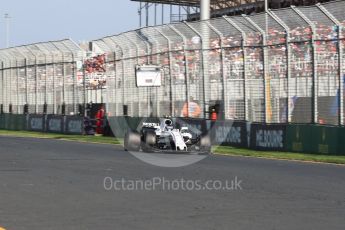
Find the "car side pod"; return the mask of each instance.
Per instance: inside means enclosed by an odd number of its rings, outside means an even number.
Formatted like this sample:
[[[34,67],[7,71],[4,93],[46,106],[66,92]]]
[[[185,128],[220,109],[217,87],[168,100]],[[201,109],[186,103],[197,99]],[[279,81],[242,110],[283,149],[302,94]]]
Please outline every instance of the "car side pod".
[[[124,141],[124,150],[127,151],[140,151],[141,141],[141,137],[139,133],[131,131],[128,131],[125,136]]]

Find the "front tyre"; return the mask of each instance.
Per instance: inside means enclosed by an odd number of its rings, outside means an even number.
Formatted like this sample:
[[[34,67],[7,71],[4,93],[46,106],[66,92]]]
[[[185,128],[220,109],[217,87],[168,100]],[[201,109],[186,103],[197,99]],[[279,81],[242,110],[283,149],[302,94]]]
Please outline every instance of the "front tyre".
[[[142,146],[141,147],[144,152],[153,152],[154,146],[156,145],[157,139],[155,132],[146,132],[143,137],[143,138]]]

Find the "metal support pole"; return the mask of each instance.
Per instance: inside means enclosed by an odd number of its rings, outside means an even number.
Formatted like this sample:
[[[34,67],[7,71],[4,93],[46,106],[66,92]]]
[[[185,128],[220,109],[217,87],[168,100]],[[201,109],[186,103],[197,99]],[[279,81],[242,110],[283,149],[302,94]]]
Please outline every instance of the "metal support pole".
[[[268,12],[269,5],[268,4],[268,0],[265,0],[265,12]]]
[[[168,25],[170,29],[171,29],[182,38],[183,42],[183,48],[182,52],[184,53],[185,69],[185,75],[186,89],[185,93],[186,97],[186,101],[187,111],[188,117],[190,117],[189,104],[190,106],[190,94],[189,90],[190,86],[189,75],[188,62],[186,50],[187,39],[186,38],[182,33],[172,26],[170,25]],[[173,92],[175,96],[176,94],[176,85],[174,81],[173,80],[172,75],[173,73],[171,71],[171,83],[173,88]],[[174,110],[174,113],[176,116],[175,112]]]
[[[117,77],[116,64],[117,66],[116,62],[117,56],[116,57],[116,53],[114,50],[113,54],[114,60],[113,58],[114,62],[114,92],[113,90],[114,94],[114,116],[116,116],[117,112],[117,102],[116,104],[117,100],[116,96],[117,82]]]
[[[155,87],[156,101],[156,117],[160,117],[161,116],[160,113],[160,102],[159,98],[160,100],[158,89],[158,87]],[[159,55],[155,55],[157,56],[157,63],[159,63]]]
[[[270,93],[267,89],[269,88],[268,84],[270,84],[270,79],[268,73],[268,65],[267,46],[266,31],[265,31],[258,26],[252,19],[244,15],[242,16],[260,32],[263,39],[262,49],[263,49],[263,77],[264,97],[264,108],[265,106],[264,115],[264,119],[263,119],[265,123],[271,123],[272,121],[272,111],[273,110],[269,109],[268,102],[270,99]]]
[[[201,11],[200,18],[202,20],[209,20],[210,18],[210,0],[200,0]]]
[[[152,48],[148,42],[145,40],[148,40],[141,35],[142,34],[137,33],[137,36],[145,43],[146,47],[147,64],[149,65],[152,64],[152,59],[151,61],[152,55]],[[147,93],[149,98],[148,99],[148,111],[150,116],[153,112],[153,109],[151,109],[150,103],[152,99],[152,95],[150,91],[149,93],[149,88],[147,88]],[[137,58],[139,55],[139,48],[138,46],[137,53]],[[159,110],[157,106],[157,111]]]
[[[16,113],[18,114],[20,113],[19,108],[19,72],[20,74],[18,66],[18,61],[16,58],[16,82],[17,82],[16,86],[17,96],[17,101],[16,99],[17,106]]]
[[[56,114],[57,113],[56,98],[56,67],[54,55],[52,59],[53,75],[53,114]]]
[[[28,105],[29,105],[28,98],[28,75],[27,58],[24,59],[25,73],[25,102],[26,100],[25,104]],[[29,111],[28,112],[29,114]]]
[[[47,107],[46,106],[47,111],[46,111],[48,114],[48,91],[47,86],[48,86],[47,82],[48,74],[47,56],[45,53],[45,90],[44,103]]]
[[[164,4],[162,4],[161,13],[162,14],[161,17],[161,23],[163,26],[164,22]]]
[[[145,43],[146,47],[147,63],[148,65],[152,64],[152,48],[151,44],[146,40],[148,39],[142,36],[142,35],[138,33],[139,34],[137,34],[140,39]],[[149,92],[148,90],[148,94],[151,102],[152,95],[152,92],[151,91]],[[150,103],[148,103],[150,113],[150,115],[153,111],[150,106]],[[157,112],[159,112],[159,106],[157,106]],[[157,94],[156,95],[157,97]],[[157,98],[158,100],[158,97]]]
[[[37,58],[35,55],[35,112],[37,115],[38,111],[38,65]]]
[[[83,101],[84,113],[84,117],[87,117],[88,113],[87,115],[87,106],[88,100],[87,96],[86,79],[86,74],[85,61],[83,57],[82,63],[83,61],[82,65],[83,79]]]
[[[136,53],[136,65],[140,64],[139,63],[139,48],[138,44],[134,41],[132,41],[130,37],[125,34],[124,35],[126,38],[127,36],[127,41],[129,41],[131,43],[132,47],[135,47]],[[138,98],[137,98],[139,105],[138,103],[139,109],[140,112],[140,101],[141,99],[140,94],[140,90],[138,90]],[[130,100],[131,106],[131,108],[132,114],[134,110],[133,99],[132,97]],[[140,37],[139,34],[138,36]],[[129,49],[131,48],[130,46]],[[149,106],[149,102],[148,105]],[[149,109],[149,107],[147,108]],[[139,115],[140,117],[140,114]]]
[[[315,42],[316,36],[316,31],[314,23],[309,20],[301,11],[294,6],[291,6],[292,9],[309,25],[312,31],[312,37],[311,41],[312,45],[313,67],[313,86],[312,95],[313,99],[312,104],[312,112],[313,110],[312,117],[312,121],[315,125],[319,123],[318,118],[318,78],[317,65],[316,46]]]
[[[38,95],[37,97],[38,91],[38,65],[37,56],[29,49],[28,49],[32,55],[35,59],[35,65],[34,63],[35,71],[35,112],[37,115],[38,111]]]
[[[241,44],[241,48],[243,53],[243,79],[244,83],[243,84],[244,102],[244,117],[245,121],[249,121],[249,118],[248,113],[249,115],[248,99],[246,89],[247,91],[247,73],[246,52],[246,41],[247,39],[246,34],[236,23],[232,21],[230,17],[227,17],[223,16],[223,18],[239,32],[241,33],[242,40]]]
[[[344,49],[342,37],[343,27],[344,26],[340,25],[338,27],[338,49],[339,61],[338,59],[339,65],[339,110],[339,122],[341,126],[344,126],[345,122],[344,109],[344,96],[345,78],[343,66],[344,64],[343,59]]]
[[[337,32],[338,38],[337,42],[338,48],[337,46],[338,52],[338,67],[339,95],[338,102],[339,100],[339,123],[342,127],[345,123],[344,118],[344,90],[345,78],[343,68],[343,50],[342,35],[343,27],[340,21],[333,16],[323,5],[317,3],[317,7],[338,27],[338,34]]]
[[[65,56],[63,52],[62,57],[62,104],[65,105],[65,113],[66,111],[66,90],[65,83],[66,85],[65,76],[65,67],[66,69],[65,62]]]
[[[159,43],[155,38],[154,36],[149,36],[144,38],[141,34],[142,33],[138,33],[138,36],[143,40],[147,47],[147,51],[148,55],[149,56],[153,59],[152,55],[156,55],[156,63],[159,63],[159,54],[157,53],[153,53],[153,51],[152,42],[148,42],[148,40],[152,40],[158,44]],[[154,87],[156,98],[156,114],[153,114],[157,117],[159,117],[160,111],[160,106],[159,95],[158,91],[159,87]],[[156,27],[151,27],[154,28]],[[138,54],[137,56],[139,56]],[[152,63],[152,60],[151,61]]]
[[[228,103],[229,99],[228,99],[226,91],[227,91],[227,79],[225,75],[225,70],[224,57],[225,57],[223,43],[224,42],[223,39],[224,35],[213,26],[212,25],[209,21],[207,21],[207,25],[218,35],[220,42],[220,68],[222,80],[222,96],[223,104],[222,106],[224,119],[227,119],[229,116],[229,112]]]
[[[290,43],[290,30],[288,26],[277,16],[270,10],[266,12],[279,24],[284,28],[286,35],[286,44],[287,68],[286,72],[287,76],[287,98],[286,121],[287,123],[291,123],[292,121],[292,115],[289,101],[291,97],[290,92],[290,87],[289,89],[291,78],[291,47],[289,43]]]
[[[175,116],[174,112],[175,108],[174,102],[173,99],[173,89],[172,85],[173,81],[172,80],[172,63],[171,46],[171,41],[168,36],[167,36],[161,32],[161,31],[156,28],[154,29],[160,34],[167,40],[168,44],[168,53],[169,65],[170,83],[170,92],[169,96],[170,106],[170,114],[171,116]]]
[[[109,48],[109,52],[112,52],[113,56],[114,68],[114,88],[112,92],[110,88],[110,90],[113,94],[114,102],[114,111],[112,115],[112,116],[116,116],[117,112],[117,98],[116,94],[117,84],[117,75],[116,77],[117,72],[116,70],[117,66],[116,62],[117,58],[116,51],[116,43],[113,41],[108,37],[100,40]],[[106,41],[110,41],[110,45],[108,42]],[[109,110],[108,111],[109,113]]]
[[[146,18],[146,27],[150,26],[149,25],[149,4],[147,1],[145,4]]]
[[[187,16],[186,20],[189,20],[191,12],[190,7],[191,6],[187,6],[186,12]]]
[[[115,46],[121,50],[122,57],[117,60],[115,58],[115,64],[118,61],[122,63],[122,70],[124,69],[123,51],[123,49],[118,43],[115,39],[114,37],[109,37],[109,38],[112,42],[113,44],[114,42]],[[115,116],[120,115],[119,111],[118,110],[116,107],[116,112]],[[122,98],[122,111],[123,111],[124,103],[124,98]],[[124,80],[124,72],[122,71],[122,80]],[[116,77],[116,88],[117,86],[117,75]],[[124,83],[122,83],[122,88],[124,88]],[[122,92],[122,95],[124,95],[124,92]],[[123,112],[122,113],[121,115],[123,115]],[[115,56],[117,56],[116,53]],[[115,72],[118,73],[118,71]],[[117,68],[116,69],[117,71]]]
[[[6,30],[6,48],[9,48],[10,46],[10,19],[11,19],[10,15],[6,13],[4,17],[5,18]]]
[[[140,0],[139,11],[138,9],[139,19],[139,28],[142,28],[142,3]]]
[[[72,54],[72,61],[73,59],[72,64],[73,62],[72,66],[72,70],[73,86],[73,111],[74,115],[77,114],[77,102],[76,104],[77,98],[76,90],[77,84],[77,62],[73,53]]]
[[[2,98],[0,99],[2,99],[1,103],[4,109],[5,103],[5,99],[4,101],[5,93],[4,87],[5,89],[4,82],[4,63],[2,60],[1,65],[1,70],[2,68],[1,75],[1,79],[2,91],[1,89],[2,93]]]
[[[209,104],[209,96],[210,85],[209,76],[206,70],[205,70],[208,64],[207,65],[208,60],[205,57],[204,51],[208,51],[209,47],[208,40],[208,34],[206,34],[207,39],[201,34],[186,22],[184,22],[192,31],[200,37],[201,45],[202,43],[201,54],[201,64],[203,83],[203,109],[203,114],[204,112],[203,118],[207,118],[208,107],[207,107]]]
[[[69,63],[72,64],[72,70],[73,88],[73,114],[77,114],[77,97],[78,99],[77,92],[77,73],[78,75],[77,61],[75,57],[75,51],[68,46],[64,43],[63,44],[70,53],[72,58],[72,62]],[[76,44],[73,42],[75,45],[75,46],[79,47],[78,44]]]
[[[122,115],[125,115],[124,111],[125,105],[125,66],[124,68],[125,63],[124,59],[121,60],[122,64],[122,105],[123,103],[122,110]],[[127,111],[128,113],[128,108]]]
[[[3,76],[2,80],[3,90],[3,111],[6,112],[7,102],[8,101],[7,98],[8,97],[7,94],[8,96],[7,89],[8,91],[7,86],[7,72],[8,68],[7,68],[3,70]],[[8,63],[8,60],[7,61]]]
[[[8,79],[9,91],[8,90],[9,100],[8,99],[9,104],[8,105],[12,104],[13,96],[15,95],[12,95],[12,83],[13,71],[12,60],[10,60],[10,66]]]
[[[158,25],[157,24],[157,3],[154,3],[154,26]]]

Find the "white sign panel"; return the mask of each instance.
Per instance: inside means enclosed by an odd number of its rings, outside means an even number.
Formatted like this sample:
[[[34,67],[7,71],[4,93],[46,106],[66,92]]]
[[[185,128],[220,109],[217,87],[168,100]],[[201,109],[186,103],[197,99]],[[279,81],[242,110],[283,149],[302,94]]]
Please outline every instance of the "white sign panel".
[[[137,87],[151,87],[153,86],[157,87],[162,85],[162,80],[161,71],[160,67],[154,66],[137,66],[136,69],[136,79]]]

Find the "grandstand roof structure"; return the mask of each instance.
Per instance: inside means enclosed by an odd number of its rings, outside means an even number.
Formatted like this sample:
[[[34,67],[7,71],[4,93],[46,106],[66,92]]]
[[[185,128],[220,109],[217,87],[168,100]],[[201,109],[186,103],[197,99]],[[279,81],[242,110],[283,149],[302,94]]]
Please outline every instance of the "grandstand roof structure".
[[[211,10],[216,10],[229,8],[236,7],[243,5],[256,3],[261,2],[263,2],[263,0],[211,0]],[[175,5],[200,7],[200,0],[132,0],[130,1],[143,2],[147,2],[161,4]]]

